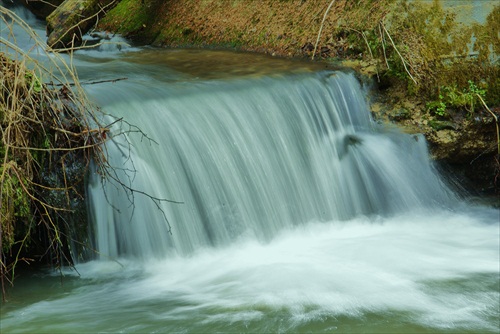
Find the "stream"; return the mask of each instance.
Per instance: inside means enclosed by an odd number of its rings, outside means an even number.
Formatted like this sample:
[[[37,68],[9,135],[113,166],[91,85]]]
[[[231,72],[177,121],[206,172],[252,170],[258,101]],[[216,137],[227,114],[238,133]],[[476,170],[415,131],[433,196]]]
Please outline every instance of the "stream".
[[[8,292],[8,302],[1,304],[0,329],[2,333],[458,333],[498,333],[500,318],[500,237],[498,209],[467,202],[451,190],[430,159],[423,135],[408,135],[387,124],[379,124],[372,119],[367,104],[369,86],[360,82],[354,72],[317,63],[293,61],[254,54],[217,50],[164,50],[132,47],[117,36],[99,49],[78,51],[73,60],[82,82],[108,81],[84,86],[90,99],[103,109],[102,122],[109,125],[121,117],[141,130],[133,133],[124,123],[114,123],[106,146],[109,164],[115,167],[117,178],[134,189],[171,202],[156,202],[138,193],[133,194],[91,170],[87,188],[88,211],[93,233],[94,258],[63,269],[64,277],[50,269],[23,273]],[[32,41],[16,29],[18,46],[29,51]],[[35,31],[43,37],[45,27],[28,15],[23,14]]]

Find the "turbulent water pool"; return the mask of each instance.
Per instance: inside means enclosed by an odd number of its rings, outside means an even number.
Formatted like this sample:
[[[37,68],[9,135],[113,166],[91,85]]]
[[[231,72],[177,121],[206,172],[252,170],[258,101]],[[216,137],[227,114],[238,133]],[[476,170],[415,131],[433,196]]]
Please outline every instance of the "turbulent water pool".
[[[128,79],[85,86],[90,98],[108,114],[102,121],[108,124],[121,117],[134,124],[155,141],[146,140],[139,132],[113,137],[125,129],[116,122],[107,145],[108,159],[122,182],[150,195],[183,203],[157,202],[138,195],[131,200],[125,189],[90,172],[88,186],[89,215],[93,232],[94,259],[60,271],[44,270],[22,271],[1,307],[0,328],[2,333],[480,333],[499,333],[500,314],[499,246],[499,209],[468,203],[451,191],[429,160],[424,136],[407,135],[373,121],[366,104],[366,89],[350,71],[327,69],[323,65],[287,61],[264,56],[223,51],[161,50],[108,46],[75,54],[73,61],[83,82]],[[30,40],[17,31],[20,47],[30,49]],[[35,20],[31,24],[42,33]]]
[[[341,222],[310,223],[281,233],[269,243],[260,243],[251,238],[241,239],[225,247],[201,249],[189,256],[177,256],[139,263],[131,260],[95,261],[77,266],[80,275],[68,270],[62,284],[58,274],[42,272],[19,278],[8,302],[2,306],[2,333],[227,333],[231,332],[274,333],[496,333],[498,329],[498,230],[494,212],[480,207],[470,212],[416,212],[374,221],[363,217]]]

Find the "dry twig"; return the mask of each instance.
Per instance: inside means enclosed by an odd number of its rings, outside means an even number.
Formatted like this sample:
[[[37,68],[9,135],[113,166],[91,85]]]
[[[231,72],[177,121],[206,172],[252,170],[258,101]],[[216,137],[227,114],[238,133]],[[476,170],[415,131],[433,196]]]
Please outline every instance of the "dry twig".
[[[323,27],[327,16],[329,12],[335,1],[336,0],[332,0],[326,10],[323,17],[318,34],[317,38],[312,55],[311,59],[314,60],[314,59],[319,42],[322,32]]]

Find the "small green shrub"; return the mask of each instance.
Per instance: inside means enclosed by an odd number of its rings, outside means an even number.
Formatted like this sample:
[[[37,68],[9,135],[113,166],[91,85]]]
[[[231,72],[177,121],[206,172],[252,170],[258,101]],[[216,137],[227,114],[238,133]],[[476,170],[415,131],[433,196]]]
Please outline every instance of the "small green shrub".
[[[427,110],[432,114],[442,117],[448,116],[448,114],[446,110],[447,108],[446,104],[444,102],[444,96],[441,94],[439,94],[439,99],[435,101],[432,101],[427,103]]]
[[[487,90],[477,87],[476,84],[472,81],[470,80],[468,81],[469,85],[468,91],[465,92],[464,95],[466,98],[470,107],[469,112],[471,116],[474,113],[475,105],[479,103],[480,102],[478,96],[478,95],[485,99],[486,91]]]
[[[466,109],[469,117],[470,117],[475,113],[476,105],[480,102],[478,95],[485,99],[486,90],[478,87],[472,80],[468,80],[468,88],[460,89],[455,85],[442,87],[438,96],[438,99],[427,103],[427,110],[432,114],[437,116],[444,117],[448,115],[447,108],[456,109]]]

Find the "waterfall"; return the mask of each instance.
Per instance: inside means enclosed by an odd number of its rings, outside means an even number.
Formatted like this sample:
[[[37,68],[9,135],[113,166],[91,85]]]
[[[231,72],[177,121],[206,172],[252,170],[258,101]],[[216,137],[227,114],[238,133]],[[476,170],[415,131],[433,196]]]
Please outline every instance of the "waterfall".
[[[500,303],[499,278],[499,209],[457,200],[430,164],[424,136],[404,134],[389,126],[378,124],[370,117],[364,89],[350,72],[324,70],[325,63],[305,63],[235,52],[199,50],[165,50],[119,46],[113,49],[81,50],[66,59],[76,66],[81,81],[83,85],[89,96],[105,112],[101,123],[111,125],[111,135],[104,148],[112,177],[105,178],[92,166],[88,179],[87,202],[94,246],[100,258],[55,271],[37,267],[32,271],[16,270],[15,288],[7,288],[9,302],[0,304],[1,332],[92,332],[205,333],[226,332],[271,333],[307,332],[322,333],[396,332],[441,333],[498,333]],[[0,32],[15,36],[17,46],[36,55],[38,51],[30,38],[14,27]],[[31,19],[40,37],[44,34],[44,24]]]
[[[317,73],[295,74],[204,82],[184,82],[168,85],[126,82],[118,87],[111,85],[92,93],[108,113],[127,119],[155,142],[145,138],[141,132],[116,137],[107,144],[110,165],[116,168],[117,176],[129,187],[139,191],[132,194],[113,182],[103,182],[96,172],[89,182],[90,214],[95,225],[96,247],[103,256],[163,257],[169,253],[188,254],[201,247],[217,247],[229,244],[240,237],[250,235],[264,242],[271,240],[279,231],[309,222],[340,221],[363,215],[370,217],[386,216],[417,209],[448,206],[454,199],[429,162],[425,140],[422,136],[404,134],[378,125],[371,119],[362,88],[354,76],[343,72],[324,71]],[[156,203],[140,192],[159,198],[183,202],[179,204],[167,202]],[[126,132],[126,125],[119,128],[112,128],[113,133]]]

